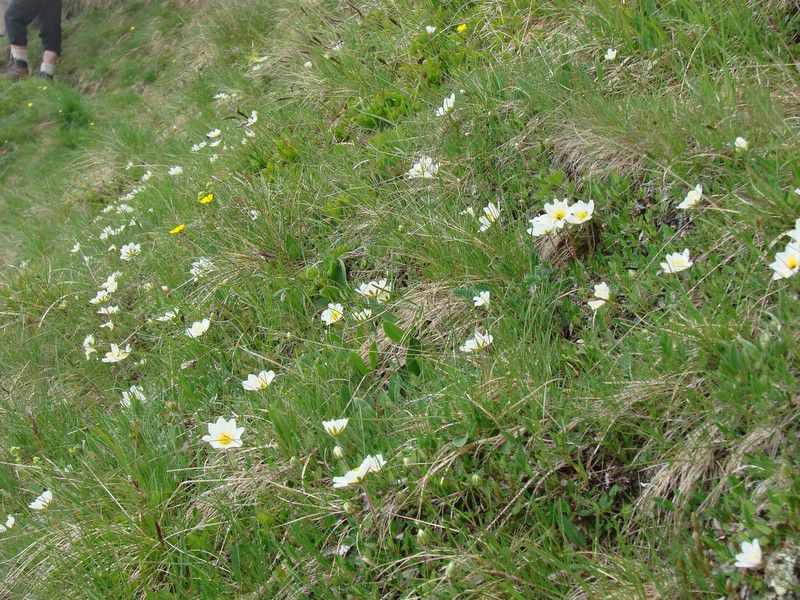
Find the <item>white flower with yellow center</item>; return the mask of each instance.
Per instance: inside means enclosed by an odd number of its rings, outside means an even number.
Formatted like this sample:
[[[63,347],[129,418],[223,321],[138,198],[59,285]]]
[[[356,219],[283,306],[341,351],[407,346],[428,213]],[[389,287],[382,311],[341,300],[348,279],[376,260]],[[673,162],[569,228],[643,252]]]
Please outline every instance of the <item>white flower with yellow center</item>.
[[[501,211],[500,207],[492,203],[490,203],[483,208],[484,215],[479,218],[480,227],[479,231],[484,232],[490,228],[492,224],[493,224],[499,220]]]
[[[794,242],[787,245],[785,251],[776,253],[774,262],[769,267],[774,271],[773,276],[773,280],[777,280],[791,277],[800,271],[800,243]]]
[[[741,552],[735,555],[735,567],[740,568],[753,569],[757,569],[761,567],[763,562],[763,556],[759,541],[756,537],[752,542],[743,541],[741,545]]]
[[[4,533],[10,529],[14,527],[15,520],[14,516],[9,514],[4,524],[0,524],[0,534]]]
[[[431,35],[436,32],[437,28],[437,27],[429,25],[428,24],[425,28],[426,33],[429,35]]]
[[[480,291],[477,295],[472,298],[474,303],[474,307],[488,307],[490,304],[490,291]]]
[[[749,146],[748,141],[743,137],[740,136],[735,139],[734,144],[735,149],[741,151],[747,151]]]
[[[106,306],[101,308],[95,313],[106,316],[116,314],[120,311],[118,306]]]
[[[129,344],[122,350],[117,344],[110,344],[110,351],[106,353],[102,361],[106,363],[114,363],[119,362],[125,359],[129,355],[131,348]]]
[[[593,299],[589,300],[587,303],[594,312],[604,305],[610,299],[610,288],[606,282],[602,282],[595,285]]]
[[[218,128],[208,132],[205,136],[210,139],[218,138],[221,134],[221,130]]]
[[[130,243],[123,246],[120,250],[120,259],[125,261],[129,261],[133,258],[141,253],[141,245],[134,243]]]
[[[360,323],[365,322],[371,318],[372,314],[372,310],[368,308],[362,310],[357,312],[353,315],[356,321]]]
[[[168,174],[171,176],[177,176],[182,174],[183,172],[183,168],[179,166],[174,166],[169,169]]]
[[[207,318],[205,318],[200,321],[194,322],[190,327],[185,330],[186,335],[191,338],[197,338],[205,334],[209,328],[210,324],[210,320]]]
[[[321,319],[325,325],[329,326],[336,323],[342,319],[344,315],[344,307],[339,303],[329,303],[327,308],[322,312]]]
[[[106,290],[99,290],[94,298],[89,300],[89,303],[94,304],[98,304],[110,301],[111,296],[110,293]]]
[[[678,209],[684,210],[686,209],[695,207],[699,203],[702,198],[703,192],[703,186],[699,184],[687,193],[684,200],[678,205]]]
[[[617,53],[617,49],[613,48],[608,48],[605,54],[604,55],[604,59],[608,61],[612,61],[616,59]]]
[[[581,224],[587,222],[592,218],[594,209],[594,203],[592,199],[587,203],[579,201],[572,205],[566,219],[570,224]]]
[[[111,293],[115,292],[118,288],[117,277],[122,273],[118,271],[108,276],[108,277],[100,286],[101,288],[106,290]]]
[[[534,218],[529,221],[531,227],[526,230],[533,237],[539,237],[550,234],[556,229],[556,222],[550,215],[545,213]]]
[[[106,328],[110,330],[114,330],[115,324],[110,320],[100,325],[100,328]]]
[[[276,375],[274,371],[270,370],[269,371],[263,370],[257,374],[249,374],[246,380],[242,381],[242,385],[245,390],[252,391],[261,391],[267,388],[273,381]]]
[[[544,208],[545,214],[549,216],[552,220],[554,229],[562,229],[565,225],[570,214],[570,207],[567,201],[554,198],[553,203],[545,203]]]
[[[213,448],[223,450],[241,447],[243,444],[241,437],[244,431],[244,427],[237,428],[235,418],[228,421],[223,417],[219,417],[215,423],[208,423],[208,434],[203,436],[202,440],[209,443]]]
[[[464,345],[460,346],[460,350],[466,353],[470,353],[483,350],[493,343],[493,336],[487,332],[482,333],[478,330],[476,330],[473,337],[466,340]]]
[[[693,265],[693,261],[690,260],[690,253],[689,249],[684,249],[684,251],[680,253],[667,254],[665,258],[666,262],[659,263],[664,273],[671,274],[683,271],[689,268]]]
[[[349,418],[343,418],[327,421],[322,421],[322,425],[325,431],[330,435],[334,437],[338,437],[343,431],[346,427],[349,421]]]
[[[76,242],[74,246],[71,248],[70,252],[73,254],[77,253],[81,250],[81,246],[79,242]]]
[[[374,456],[367,456],[358,467],[349,471],[343,476],[333,478],[333,488],[343,488],[357,486],[361,485],[368,474],[372,472],[379,472],[385,464],[385,461],[380,453]]]
[[[176,307],[176,309],[166,311],[163,316],[156,317],[156,320],[160,322],[169,322],[174,320],[178,315],[179,311]]]
[[[791,230],[784,233],[789,237],[795,242],[800,243],[800,219],[796,219],[795,228]]]
[[[387,303],[390,299],[390,295],[392,288],[387,279],[378,280],[372,281],[366,284],[362,284],[354,291],[363,296],[375,300],[383,304]]]
[[[34,510],[44,510],[48,508],[52,502],[53,498],[53,493],[49,490],[45,490],[42,494],[38,496],[35,500],[28,505],[28,507]]]

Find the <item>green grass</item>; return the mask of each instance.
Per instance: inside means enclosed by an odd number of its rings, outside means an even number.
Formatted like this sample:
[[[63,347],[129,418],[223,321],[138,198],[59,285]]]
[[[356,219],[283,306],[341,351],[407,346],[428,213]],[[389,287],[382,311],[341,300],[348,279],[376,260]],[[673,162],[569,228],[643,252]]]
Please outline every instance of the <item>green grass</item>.
[[[57,81],[26,81],[0,89],[0,400],[0,514],[15,514],[15,526],[0,535],[1,591],[10,597],[285,598],[772,598],[781,585],[798,594],[796,569],[782,582],[780,561],[797,566],[800,505],[798,466],[799,277],[773,281],[770,265],[800,215],[797,46],[800,20],[789,2],[755,0],[418,2],[272,2],[261,0],[191,3],[167,1],[74,6]],[[595,202],[592,220],[555,237],[533,239],[525,229],[554,197]],[[200,440],[219,415],[244,425],[243,447],[226,455]],[[365,480],[374,515],[362,489],[334,489],[331,480],[378,452],[388,463]],[[762,544],[765,568],[749,570],[733,567],[741,542],[755,538]],[[120,271],[112,316],[99,315],[90,300],[114,271]],[[393,287],[388,304],[371,302],[354,292],[359,284],[386,277]],[[688,247],[695,265],[677,274],[663,274],[658,263]],[[441,163],[436,178],[410,179],[404,175],[423,154]],[[270,368],[278,375],[263,393],[242,389],[246,375]],[[492,333],[493,344],[478,353],[458,351],[476,329]],[[612,299],[594,314],[586,304],[601,280],[609,283]],[[482,233],[477,218],[489,202],[501,206],[500,219]],[[131,345],[131,355],[117,364],[100,362],[112,343]],[[345,306],[344,322],[325,327],[321,311],[336,301]],[[337,441],[323,432],[322,419],[351,419]],[[50,510],[37,512],[26,507],[46,487],[54,493]],[[705,194],[696,209],[676,208],[698,182]],[[188,272],[201,257],[213,262],[213,271],[196,281]],[[123,391],[141,385],[147,400],[120,406]],[[184,329],[210,317],[208,333],[191,340]],[[219,147],[190,150],[219,127]],[[441,118],[433,112],[454,91],[455,109]],[[122,262],[119,248],[141,243],[141,255]],[[99,351],[85,360],[82,342],[91,333]],[[490,291],[489,307],[473,307],[474,294]],[[100,231],[125,224],[124,231],[101,241]],[[737,135],[749,140],[746,152],[733,148]],[[373,317],[359,324],[354,314],[366,307]],[[607,48],[619,49],[615,61],[603,60]],[[156,319],[178,308],[174,322]]]

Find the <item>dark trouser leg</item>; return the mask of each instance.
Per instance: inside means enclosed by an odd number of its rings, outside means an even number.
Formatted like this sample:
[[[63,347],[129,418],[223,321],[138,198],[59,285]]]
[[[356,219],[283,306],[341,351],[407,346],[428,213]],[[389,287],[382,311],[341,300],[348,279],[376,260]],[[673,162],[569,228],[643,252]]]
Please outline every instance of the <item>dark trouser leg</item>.
[[[16,46],[27,46],[27,26],[35,19],[39,12],[40,6],[36,0],[12,0],[5,14],[5,22],[10,44]]]
[[[62,0],[48,0],[43,3],[43,8],[39,14],[39,28],[44,50],[53,52],[60,55],[61,53],[61,22]]]

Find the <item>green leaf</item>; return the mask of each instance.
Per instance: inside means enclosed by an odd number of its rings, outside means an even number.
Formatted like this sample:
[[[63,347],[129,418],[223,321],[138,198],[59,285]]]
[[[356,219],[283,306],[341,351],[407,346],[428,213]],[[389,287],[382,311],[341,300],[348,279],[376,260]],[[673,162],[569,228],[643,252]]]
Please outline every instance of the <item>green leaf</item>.
[[[467,442],[469,437],[469,433],[465,433],[465,434],[456,438],[452,441],[452,445],[456,447],[457,448],[462,448]]]
[[[354,373],[358,378],[362,378],[369,373],[370,370],[358,352],[354,351],[350,351],[348,358],[348,361]]]
[[[383,320],[383,328],[385,333],[390,340],[399,345],[402,345],[404,338],[406,334],[401,328],[394,324]]]

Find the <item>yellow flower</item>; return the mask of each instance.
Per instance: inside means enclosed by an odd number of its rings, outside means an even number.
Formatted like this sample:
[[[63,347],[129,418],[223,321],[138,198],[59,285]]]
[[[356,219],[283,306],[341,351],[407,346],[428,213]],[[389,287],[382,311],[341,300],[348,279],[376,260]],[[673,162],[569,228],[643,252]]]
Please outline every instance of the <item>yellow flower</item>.
[[[457,31],[458,33],[462,33],[465,32],[467,28],[467,24],[465,23],[463,23],[457,26]]]
[[[31,102],[30,102],[26,105],[30,108],[33,107],[33,103]]]
[[[175,234],[179,233],[183,231],[185,227],[185,224],[181,223],[169,231],[170,234]]]
[[[201,193],[198,193],[198,201],[202,204],[207,204],[213,201],[213,193],[209,193],[205,194],[203,192],[199,192]]]

